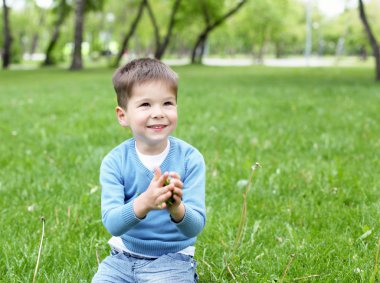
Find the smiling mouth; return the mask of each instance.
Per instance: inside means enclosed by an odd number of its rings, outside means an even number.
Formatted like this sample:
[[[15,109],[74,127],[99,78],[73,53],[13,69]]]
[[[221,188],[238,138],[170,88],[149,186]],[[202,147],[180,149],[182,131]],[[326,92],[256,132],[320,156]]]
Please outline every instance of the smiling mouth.
[[[166,127],[166,125],[150,125],[152,126],[148,126],[148,128],[155,129],[162,129]]]

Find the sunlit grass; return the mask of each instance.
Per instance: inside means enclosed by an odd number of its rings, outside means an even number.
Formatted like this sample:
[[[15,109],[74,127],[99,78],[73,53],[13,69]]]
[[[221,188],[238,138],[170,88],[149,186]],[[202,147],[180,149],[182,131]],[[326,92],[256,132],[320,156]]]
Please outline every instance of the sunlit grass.
[[[380,125],[379,120],[380,84],[373,82],[373,70],[365,68],[324,69],[243,67],[238,68],[196,67],[176,67],[180,75],[179,126],[175,135],[193,144],[204,154],[207,165],[207,226],[198,239],[196,255],[201,282],[234,281],[225,268],[224,258],[234,243],[240,219],[244,188],[237,185],[238,181],[248,179],[252,165],[257,161],[263,166],[256,174],[254,185],[248,196],[247,224],[240,248],[231,259],[230,269],[239,282],[272,282],[281,280],[291,255],[295,255],[286,273],[285,282],[312,275],[305,281],[328,282],[367,282],[373,273],[379,233],[380,200],[380,154]],[[103,259],[108,253],[107,241],[109,236],[100,220],[100,189],[98,183],[98,170],[102,157],[117,144],[130,137],[130,133],[119,127],[114,116],[115,98],[110,80],[113,70],[87,70],[75,73],[64,70],[49,70],[0,72],[0,203],[2,227],[0,231],[0,282],[27,282],[32,280],[37,257],[42,227],[40,217],[45,216],[45,236],[36,282],[71,282],[90,281],[97,268],[96,252]]]

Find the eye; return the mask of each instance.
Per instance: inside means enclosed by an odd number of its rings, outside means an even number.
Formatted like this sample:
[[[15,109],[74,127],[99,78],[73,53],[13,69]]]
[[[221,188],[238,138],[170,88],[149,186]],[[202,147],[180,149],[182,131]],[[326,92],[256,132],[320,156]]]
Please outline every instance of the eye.
[[[166,106],[170,106],[175,105],[174,102],[170,101],[168,101],[163,104]]]
[[[146,103],[141,103],[139,107],[148,107],[151,105],[149,103],[145,102]]]

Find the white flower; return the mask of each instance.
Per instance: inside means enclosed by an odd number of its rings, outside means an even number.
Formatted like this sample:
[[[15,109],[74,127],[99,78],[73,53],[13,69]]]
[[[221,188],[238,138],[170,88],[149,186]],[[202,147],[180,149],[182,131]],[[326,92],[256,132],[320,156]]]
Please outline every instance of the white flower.
[[[253,165],[251,166],[253,167],[251,167],[254,172],[256,169],[261,167],[261,165],[257,162]]]
[[[236,185],[237,185],[238,188],[242,188],[246,186],[247,186],[248,182],[248,180],[244,179],[242,179],[238,181]]]
[[[359,268],[355,268],[354,271],[354,273],[360,273],[364,271]]]
[[[29,206],[28,205],[27,210],[30,212],[34,211],[36,207],[35,204],[33,204]]]

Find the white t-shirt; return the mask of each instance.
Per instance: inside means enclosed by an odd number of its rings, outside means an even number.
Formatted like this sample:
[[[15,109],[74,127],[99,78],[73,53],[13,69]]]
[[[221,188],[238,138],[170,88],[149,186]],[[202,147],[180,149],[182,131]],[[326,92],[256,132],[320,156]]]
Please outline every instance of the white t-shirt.
[[[136,144],[135,146],[137,154],[139,158],[143,165],[151,171],[153,171],[155,167],[160,166],[167,156],[169,152],[170,148],[170,142],[168,139],[167,145],[163,152],[157,155],[147,155],[143,154],[138,150]]]

